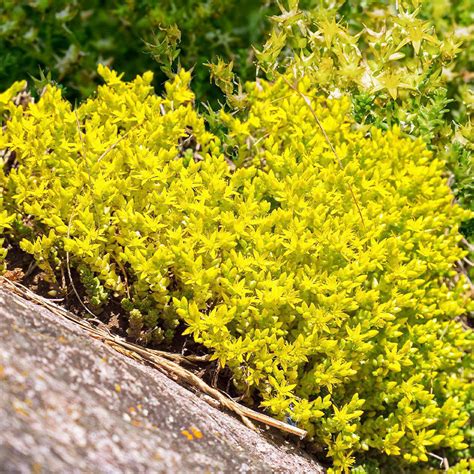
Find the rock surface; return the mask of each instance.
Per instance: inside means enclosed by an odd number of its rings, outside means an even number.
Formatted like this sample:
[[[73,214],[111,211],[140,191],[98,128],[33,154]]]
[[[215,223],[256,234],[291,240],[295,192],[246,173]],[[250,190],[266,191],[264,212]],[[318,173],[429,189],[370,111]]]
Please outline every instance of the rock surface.
[[[0,473],[83,472],[114,473],[118,472],[213,473],[319,473],[324,471],[316,462],[289,443],[272,437],[263,430],[259,433],[249,430],[237,419],[211,406],[195,394],[180,386],[158,371],[133,360],[92,338],[75,324],[0,287]]]

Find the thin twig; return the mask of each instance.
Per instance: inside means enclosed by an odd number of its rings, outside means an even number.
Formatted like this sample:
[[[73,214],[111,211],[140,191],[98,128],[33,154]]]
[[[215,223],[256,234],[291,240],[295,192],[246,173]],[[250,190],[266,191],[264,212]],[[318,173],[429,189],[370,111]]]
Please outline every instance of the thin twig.
[[[296,92],[304,101],[311,113],[322,133],[337,161],[341,170],[344,171],[344,167],[341,160],[338,155],[314,109],[309,98],[298,89],[298,87],[290,83],[286,77],[281,76],[288,86]],[[365,229],[365,222],[358,202],[352,186],[350,182],[347,182],[348,187],[355,205],[364,227]]]
[[[470,252],[474,252],[474,245],[472,245],[464,236],[461,241],[466,247]]]
[[[447,472],[449,469],[449,464],[447,458],[445,457],[440,456],[434,453],[428,452],[428,455],[440,461],[440,467],[444,467],[445,472]]]
[[[129,135],[129,133],[137,127],[142,123],[138,123],[134,125],[129,129],[129,130],[122,135],[111,145],[101,154],[96,163],[98,163],[111,151],[125,138]]]
[[[86,312],[94,318],[97,318],[97,315],[90,310],[82,300],[76,287],[72,277],[70,262],[70,256],[69,251],[66,251],[66,267],[71,286],[76,297],[79,302]],[[70,216],[68,224],[67,233],[67,237],[69,241],[70,238],[70,232],[72,219],[74,215],[74,211]]]

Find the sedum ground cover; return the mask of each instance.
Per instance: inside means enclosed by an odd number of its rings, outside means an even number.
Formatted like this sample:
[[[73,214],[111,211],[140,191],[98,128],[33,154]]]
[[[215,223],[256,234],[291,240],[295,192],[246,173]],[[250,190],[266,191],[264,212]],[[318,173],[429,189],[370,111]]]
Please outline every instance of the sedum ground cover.
[[[427,462],[430,449],[464,450],[463,430],[468,416],[465,405],[469,398],[469,360],[463,356],[471,341],[458,318],[466,311],[468,280],[457,276],[452,265],[462,257],[458,222],[471,215],[455,204],[442,172],[444,166],[421,142],[402,137],[398,126],[384,133],[375,127],[366,132],[355,129],[348,98],[328,99],[319,96],[310,81],[300,80],[294,87],[285,76],[273,83],[261,81],[246,84],[248,108],[243,115],[219,114],[229,140],[225,147],[194,108],[189,73],[182,71],[166,85],[165,97],[154,96],[149,72],[127,84],[113,71],[100,67],[106,82],[93,97],[74,109],[57,87],[48,87],[38,102],[25,107],[10,100],[23,85],[18,83],[2,96],[2,112],[6,120],[0,136],[0,147],[15,155],[15,165],[2,170],[3,224],[25,252],[32,255],[52,283],[68,261],[78,269],[91,296],[91,306],[98,306],[112,293],[129,313],[129,335],[148,343],[170,339],[183,321],[189,334],[232,370],[236,386],[279,418],[289,417],[307,430],[316,443],[324,443],[337,471],[351,467],[355,454],[373,451],[385,456],[399,456],[408,463]],[[314,115],[318,116],[326,135],[316,125]]]
[[[331,463],[334,472],[438,472],[440,458],[451,465],[450,472],[469,472],[472,455],[472,337],[469,315],[474,309],[470,276],[473,211],[472,134],[472,94],[467,83],[472,54],[469,2],[310,1],[259,2],[257,11],[242,9],[235,22],[281,11],[268,21],[261,18],[258,31],[268,30],[267,40],[255,45],[257,78],[244,66],[245,48],[237,55],[200,50],[194,55],[191,37],[207,25],[182,19],[183,9],[161,7],[169,16],[152,51],[169,78],[157,95],[153,73],[137,58],[124,72],[142,71],[133,81],[105,66],[80,62],[62,78],[85,97],[73,106],[68,91],[44,77],[33,89],[20,80],[0,94],[0,268],[12,270],[18,248],[38,264],[41,279],[61,295],[76,278],[88,312],[98,314],[111,303],[121,305],[129,338],[144,344],[169,345],[184,334],[230,371],[235,388],[248,402],[309,431],[309,447]],[[220,36],[231,25],[233,3],[218,2],[220,6],[208,19]],[[209,73],[217,87],[203,81],[202,61],[194,73],[179,66],[178,45],[187,45],[182,63],[207,55]],[[62,2],[45,2],[42,15],[52,21],[65,20],[52,12]],[[152,2],[130,2],[127,7],[133,25],[135,8],[151,8]],[[173,17],[186,39],[179,40],[170,25]],[[35,41],[44,46],[47,26],[38,30]],[[22,14],[6,4],[3,15]],[[202,105],[203,96],[213,99],[213,107]],[[91,93],[99,76],[105,83]],[[121,45],[133,51],[132,41]]]

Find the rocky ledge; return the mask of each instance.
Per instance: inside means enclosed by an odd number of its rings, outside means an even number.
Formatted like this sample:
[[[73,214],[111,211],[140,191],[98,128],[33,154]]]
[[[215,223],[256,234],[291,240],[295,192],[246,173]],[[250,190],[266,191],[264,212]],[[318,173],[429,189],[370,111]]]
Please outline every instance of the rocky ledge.
[[[77,472],[118,473],[126,472],[181,473],[323,473],[323,468],[292,444],[271,434],[263,429],[259,432],[252,431],[233,416],[211,406],[196,394],[184,388],[158,371],[117,352],[102,342],[92,338],[79,326],[30,301],[26,300],[0,286],[0,473],[73,473]]]

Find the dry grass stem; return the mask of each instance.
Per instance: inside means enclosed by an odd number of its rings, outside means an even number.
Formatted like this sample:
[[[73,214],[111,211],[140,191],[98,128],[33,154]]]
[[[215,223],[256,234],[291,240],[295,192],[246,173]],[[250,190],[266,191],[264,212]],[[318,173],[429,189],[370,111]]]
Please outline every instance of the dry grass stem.
[[[101,323],[97,322],[97,327],[93,326],[89,320],[84,320],[49,300],[36,294],[17,282],[13,282],[0,275],[0,284],[15,293],[42,306],[47,308],[56,315],[68,319],[81,327],[91,336],[102,341],[111,347],[129,357],[142,362],[146,362],[181,383],[193,388],[217,401],[219,405],[239,415],[246,426],[254,430],[257,430],[250,419],[294,435],[302,439],[307,435],[306,431],[236,403],[230,396],[210,386],[194,373],[179,364],[207,360],[208,356],[200,357],[190,357],[146,348],[129,342],[118,336],[114,335]],[[208,397],[203,397],[205,401]]]

